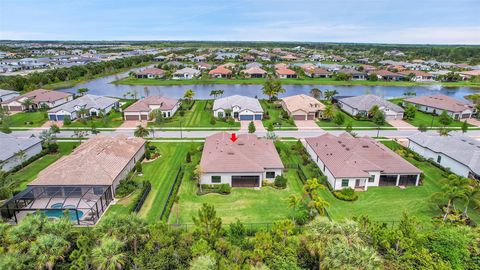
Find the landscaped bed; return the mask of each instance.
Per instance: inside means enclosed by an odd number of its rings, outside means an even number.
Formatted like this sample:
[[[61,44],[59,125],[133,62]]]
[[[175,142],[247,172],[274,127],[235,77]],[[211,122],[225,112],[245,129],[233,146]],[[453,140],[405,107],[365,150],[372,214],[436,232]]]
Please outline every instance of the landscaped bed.
[[[338,108],[336,108],[336,112],[338,112],[343,115],[345,120],[344,121],[341,125],[337,125],[333,119],[331,120],[326,120],[322,119],[316,122],[321,127],[326,127],[339,128],[343,129],[344,128],[350,123],[352,127],[364,127],[377,128],[377,126],[374,122],[367,120],[357,120],[353,118],[353,117],[342,111]],[[392,127],[391,125],[386,122],[384,122],[386,123],[380,127]]]
[[[123,116],[121,112],[112,111],[107,115],[108,117],[108,121],[104,121],[101,117],[94,117],[87,119],[78,119],[74,121],[73,121],[68,125],[64,125],[63,128],[67,129],[70,127],[74,128],[79,127],[93,127],[93,126],[97,128],[115,128],[120,126],[123,122]]]
[[[297,129],[295,124],[293,120],[289,119],[286,119],[281,115],[286,113],[281,106],[266,100],[260,100],[261,105],[266,114],[268,111],[268,116],[263,118],[262,122],[265,128],[269,128],[267,127],[271,124],[273,124],[274,128],[289,129],[295,130]]]

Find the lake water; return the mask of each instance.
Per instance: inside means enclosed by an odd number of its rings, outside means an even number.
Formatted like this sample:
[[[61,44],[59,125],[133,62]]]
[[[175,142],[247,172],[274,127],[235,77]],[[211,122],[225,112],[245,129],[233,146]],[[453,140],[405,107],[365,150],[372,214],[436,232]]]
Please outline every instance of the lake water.
[[[195,99],[211,99],[210,91],[216,89],[224,90],[224,96],[228,96],[237,94],[251,97],[266,98],[262,93],[261,85],[220,84],[206,85],[182,85],[160,86],[144,86],[140,85],[136,86],[111,84],[111,82],[127,76],[129,72],[100,78],[76,85],[75,87],[58,90],[61,91],[75,93],[78,88],[87,87],[90,94],[116,97],[123,98],[125,93],[131,93],[136,91],[138,97],[143,97],[149,95],[156,95],[174,98],[181,98],[186,90],[189,89],[195,90]],[[310,90],[315,87],[323,91],[336,89],[340,96],[349,96],[360,95],[369,93],[381,96],[387,98],[401,97],[405,92],[416,92],[418,96],[423,95],[431,95],[441,93],[459,99],[464,100],[464,96],[473,93],[480,93],[478,89],[466,87],[460,87],[448,88],[436,85],[408,87],[388,86],[348,86],[326,85],[284,85],[286,92],[280,95],[280,97],[304,93],[308,95]]]

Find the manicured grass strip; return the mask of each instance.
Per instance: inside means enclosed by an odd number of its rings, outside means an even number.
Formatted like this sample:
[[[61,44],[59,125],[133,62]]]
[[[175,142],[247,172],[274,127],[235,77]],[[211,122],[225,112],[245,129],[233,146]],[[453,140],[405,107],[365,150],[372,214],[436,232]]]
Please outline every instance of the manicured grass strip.
[[[11,121],[10,126],[13,127],[39,127],[41,126],[48,120],[46,112],[38,111],[34,112],[21,112],[10,116]],[[30,124],[26,124],[26,122],[33,122]]]
[[[433,116],[433,114],[430,114],[422,112],[417,110],[415,114],[415,115],[414,119],[406,121],[413,125],[419,127],[417,126],[423,125],[429,128],[432,127],[443,127],[444,125],[439,122],[440,117],[438,116]],[[463,123],[463,122],[455,120],[450,124],[445,127],[462,127]],[[468,124],[469,127],[475,127],[472,125]],[[432,124],[432,119],[433,121],[433,125]]]
[[[269,118],[270,119],[263,119],[262,122],[265,128],[269,128],[268,127],[271,123],[274,124],[274,127],[282,127],[295,128],[296,126],[293,120],[287,119],[283,119],[282,116],[283,108],[279,107],[279,108],[273,103],[271,103],[266,100],[260,100],[261,105],[264,111],[268,112]],[[280,123],[280,125],[275,125],[275,123]]]
[[[191,149],[200,146],[200,144],[193,143],[189,144],[183,143],[153,143],[158,149],[161,156],[154,161],[147,163],[143,163],[143,176],[136,176],[135,181],[149,180],[152,185],[152,189],[146,199],[143,206],[139,212],[140,216],[145,217],[150,222],[154,222],[159,219],[163,206],[166,202],[169,191],[173,183],[176,174],[181,165],[185,163],[186,154]]]
[[[123,122],[123,117],[121,112],[117,112],[113,111],[108,114],[108,116],[110,120],[107,124],[104,124],[101,118],[95,117],[91,119],[86,119],[84,123],[80,120],[76,120],[74,121],[69,125],[64,127],[66,130],[70,127],[89,127],[90,129],[94,124],[96,128],[115,128],[120,126]]]
[[[46,155],[31,163],[19,171],[12,174],[13,178],[18,185],[15,191],[20,191],[25,189],[27,185],[37,177],[38,173],[50,165],[61,157],[69,154],[73,151],[73,147],[79,143],[73,142],[59,142],[59,152],[56,154],[50,154]]]

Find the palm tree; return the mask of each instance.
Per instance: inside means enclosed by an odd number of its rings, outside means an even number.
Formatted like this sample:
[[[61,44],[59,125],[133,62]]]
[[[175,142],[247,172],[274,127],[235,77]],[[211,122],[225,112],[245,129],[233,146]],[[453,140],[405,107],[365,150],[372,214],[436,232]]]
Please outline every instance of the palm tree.
[[[114,237],[105,237],[101,242],[100,246],[96,247],[92,250],[92,263],[96,270],[114,270],[121,269],[125,266],[127,255],[123,251],[124,245],[125,244],[118,240]]]
[[[333,105],[327,105],[325,108],[325,109],[322,115],[323,117],[324,118],[330,120],[335,116],[335,109]]]
[[[443,184],[441,187],[441,191],[435,193],[431,195],[431,200],[435,202],[440,206],[445,205],[444,213],[443,217],[443,221],[445,221],[450,213],[450,209],[453,207],[455,210],[455,201],[461,199],[465,200],[467,191],[469,187],[469,182],[468,178],[461,177],[453,174],[450,174],[447,179],[442,180]]]
[[[327,90],[327,92],[326,90],[324,94],[325,98],[325,99],[330,100],[332,100],[334,96],[338,94],[338,91],[336,90]]]
[[[303,194],[308,196],[313,197],[317,194],[319,188],[320,189],[324,189],[325,187],[321,184],[320,184],[316,178],[311,178],[313,179],[308,179],[305,183],[303,187],[305,193]]]
[[[320,89],[316,88],[312,88],[310,91],[310,93],[312,96],[313,97],[316,99],[321,99],[323,95],[322,91]]]
[[[147,129],[140,125],[138,125],[136,130],[134,132],[134,136],[137,137],[144,138],[148,136],[149,135],[149,131]]]
[[[26,98],[25,100],[21,102],[21,105],[28,111],[29,111],[33,108],[32,107],[34,104],[33,100],[29,98]]]
[[[20,150],[14,153],[14,156],[18,159],[20,160],[21,164],[20,163],[21,167],[22,169],[23,167],[23,165],[25,161],[26,156],[27,156],[26,152],[22,149],[20,149]]]
[[[56,261],[64,259],[64,255],[68,250],[70,245],[68,241],[59,236],[50,234],[45,234],[39,236],[36,241],[32,243],[31,251],[35,256],[35,263],[36,269],[42,269],[46,268],[50,270],[54,268]]]
[[[90,113],[88,111],[86,108],[83,107],[78,110],[78,115],[79,113],[80,118],[83,118]]]
[[[471,203],[475,209],[480,207],[480,185],[477,181],[469,179],[470,184],[469,185],[470,187],[466,189],[463,198],[465,204],[463,212],[464,217],[468,217],[467,211]]]
[[[87,88],[79,88],[78,90],[77,88],[77,93],[82,96],[86,94],[84,93],[86,93],[90,90]]]
[[[184,94],[184,99],[188,100],[190,102],[192,101],[195,95],[195,93],[192,89],[188,89]]]
[[[301,202],[301,198],[293,194],[288,198],[288,201],[289,207],[293,209],[293,213],[292,217],[294,223],[295,221],[295,212],[297,207],[300,203]]]
[[[219,95],[222,96],[223,96],[224,92],[224,90],[218,90]]]
[[[284,93],[286,91],[285,90],[282,86],[280,81],[279,80],[275,80],[269,79],[270,80],[266,80],[262,88],[263,94],[267,95],[268,96],[270,101],[280,93]]]
[[[324,216],[326,213],[326,208],[330,206],[330,204],[325,200],[319,196],[315,196],[310,202],[309,200],[308,206],[310,210],[310,216],[313,217],[313,209],[317,209],[320,215]]]

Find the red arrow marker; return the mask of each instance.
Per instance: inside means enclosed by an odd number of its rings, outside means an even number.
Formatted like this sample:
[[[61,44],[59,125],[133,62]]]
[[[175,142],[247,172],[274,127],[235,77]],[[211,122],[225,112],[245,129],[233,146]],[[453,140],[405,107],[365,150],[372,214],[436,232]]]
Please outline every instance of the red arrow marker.
[[[230,140],[233,142],[235,142],[237,139],[237,137],[235,133],[232,133],[231,136]]]

